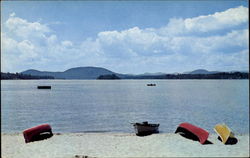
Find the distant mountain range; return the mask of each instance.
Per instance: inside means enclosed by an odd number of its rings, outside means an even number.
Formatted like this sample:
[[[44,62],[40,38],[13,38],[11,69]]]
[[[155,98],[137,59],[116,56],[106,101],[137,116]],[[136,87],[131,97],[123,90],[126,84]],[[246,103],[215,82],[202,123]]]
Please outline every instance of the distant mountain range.
[[[75,67],[77,68],[72,68],[67,70],[63,72],[58,72],[40,71],[32,69],[21,72],[23,74],[28,74],[36,76],[52,76],[57,79],[95,79],[101,75],[106,75],[117,74],[113,72],[104,68],[96,67]]]
[[[184,74],[212,74],[219,73],[219,71],[210,71],[203,69],[199,69],[189,72],[184,72]]]
[[[51,76],[55,78],[56,79],[97,79],[99,76],[104,75],[110,75],[114,74],[120,78],[123,79],[133,79],[152,78],[162,78],[163,76],[170,75],[176,75],[180,74],[185,75],[209,75],[213,74],[222,73],[223,72],[215,71],[210,71],[203,69],[199,69],[189,72],[180,73],[170,74],[163,73],[159,72],[155,73],[146,73],[137,75],[129,74],[122,74],[110,71],[110,70],[104,68],[98,67],[75,67],[77,68],[72,68],[62,72],[58,72],[40,71],[32,69],[21,72],[23,74],[37,76]]]

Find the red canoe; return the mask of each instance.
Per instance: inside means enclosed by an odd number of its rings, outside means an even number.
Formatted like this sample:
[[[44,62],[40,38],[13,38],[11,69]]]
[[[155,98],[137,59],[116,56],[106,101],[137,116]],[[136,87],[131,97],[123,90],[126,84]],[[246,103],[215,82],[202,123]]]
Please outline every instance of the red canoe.
[[[209,134],[207,131],[201,128],[186,122],[184,123],[182,123],[179,125],[175,133],[178,133],[178,128],[180,129],[181,128],[186,130],[190,132],[196,136],[198,137],[200,143],[203,144],[207,141]]]
[[[37,126],[27,129],[23,131],[24,138],[26,143],[34,141],[39,140],[45,139],[51,137],[53,135],[51,126],[48,124],[43,124],[38,126]]]

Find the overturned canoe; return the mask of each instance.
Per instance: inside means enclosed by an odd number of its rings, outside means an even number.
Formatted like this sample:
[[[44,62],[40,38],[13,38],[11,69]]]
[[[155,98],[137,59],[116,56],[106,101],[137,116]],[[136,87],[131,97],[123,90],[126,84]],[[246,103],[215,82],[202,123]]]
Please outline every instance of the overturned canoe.
[[[52,129],[50,125],[48,124],[44,124],[37,126],[27,129],[23,131],[23,135],[26,143],[32,142],[35,141],[46,139],[52,136],[53,136]]]
[[[232,131],[231,133],[231,131],[227,125],[223,124],[217,124],[214,128],[215,132],[219,135],[218,138],[219,139],[225,144],[236,144],[237,142],[237,140],[234,135]]]
[[[183,136],[190,139],[194,140],[198,140],[201,144],[205,144],[205,142],[206,142],[209,135],[209,133],[205,130],[201,128],[186,122],[182,123],[181,123],[176,130],[175,133],[179,133]]]
[[[159,133],[159,124],[149,124],[148,122],[144,122],[142,123],[133,123],[134,128],[137,136],[144,136],[149,135],[155,133]]]

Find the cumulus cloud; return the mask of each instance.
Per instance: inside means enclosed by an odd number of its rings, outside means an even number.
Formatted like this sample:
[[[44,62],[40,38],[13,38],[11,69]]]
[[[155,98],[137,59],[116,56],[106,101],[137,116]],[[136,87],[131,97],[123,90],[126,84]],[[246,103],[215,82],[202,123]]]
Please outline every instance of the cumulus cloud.
[[[239,25],[248,21],[248,8],[241,6],[238,7],[229,9],[223,12],[217,12],[211,15],[201,16],[193,18],[189,18],[184,20],[185,27],[187,30],[188,31],[198,31],[205,32],[213,30],[221,29],[225,29],[225,28]]]
[[[48,36],[47,40],[47,44],[51,46],[52,45],[56,44],[57,42],[57,36],[53,34],[49,36]]]
[[[240,6],[236,8],[231,8],[225,11],[221,12],[217,12],[213,14],[207,15],[203,15],[196,17],[184,19],[179,18],[179,19],[174,18],[170,19],[169,23],[165,26],[163,27],[159,30],[161,34],[174,35],[183,35],[187,34],[189,35],[195,33],[208,33],[212,31],[217,31],[235,27],[244,24],[246,25],[248,21],[248,15],[249,9],[246,7]]]
[[[14,12],[10,14],[10,18],[11,17],[15,16],[15,13]]]
[[[19,37],[24,38],[30,38],[35,36],[37,38],[44,38],[45,35],[43,34],[50,32],[51,30],[45,25],[38,22],[29,22],[26,20],[15,16],[15,13],[11,13],[9,18],[8,19],[5,23],[6,28],[10,31],[9,32]]]
[[[102,66],[118,72],[128,73],[159,72],[180,72],[200,68],[206,68],[212,70],[217,70],[248,69],[249,47],[248,43],[249,39],[249,31],[247,27],[248,17],[248,8],[239,5],[239,7],[230,9],[212,14],[184,19],[170,19],[166,25],[160,28],[150,28],[142,29],[138,27],[129,28],[121,31],[107,31],[99,32],[94,40],[92,37],[82,41],[78,44],[66,39],[60,41],[57,34],[53,31],[47,25],[40,22],[31,22],[21,18],[12,13],[4,24],[6,31],[1,34],[2,38],[2,45],[3,53],[2,60],[4,60],[2,67],[4,71],[20,71],[30,68],[34,68],[42,70],[54,70],[61,71],[74,66],[85,66],[89,65],[96,66]],[[236,27],[242,25],[246,27]],[[222,31],[219,33],[215,31]]]
[[[68,41],[63,41],[61,42],[62,46],[67,47],[72,47],[73,45],[73,43],[72,42],[67,40]]]
[[[17,46],[17,41],[16,41],[13,39],[7,36],[6,33],[1,32],[1,40],[2,38],[1,43],[1,45],[2,49],[6,51],[7,52],[11,52],[12,50],[16,50],[16,47],[14,46]]]
[[[35,49],[35,47],[30,41],[26,40],[25,40],[23,41],[22,41],[19,43],[17,45],[18,50],[20,51],[22,55],[21,57],[24,58],[32,58],[37,56]]]

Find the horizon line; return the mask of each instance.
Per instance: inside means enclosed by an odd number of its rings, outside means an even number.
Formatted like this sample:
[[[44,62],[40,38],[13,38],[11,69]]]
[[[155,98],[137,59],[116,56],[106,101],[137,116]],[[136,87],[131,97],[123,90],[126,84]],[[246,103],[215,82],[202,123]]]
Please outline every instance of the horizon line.
[[[112,71],[113,73],[122,74],[140,75],[145,74],[155,74],[159,73],[166,74],[174,74],[178,73],[182,74],[185,73],[189,73],[193,71],[202,70],[204,70],[210,72],[217,72],[215,71],[220,72],[248,72],[249,74],[249,69],[247,70],[227,70],[229,71],[221,70],[209,70],[205,68],[199,68],[191,70],[187,70],[182,72],[159,72],[161,71],[155,72],[151,72],[135,73],[121,73],[115,72],[111,70],[104,67],[96,66],[79,66],[75,67],[69,68],[63,71],[57,71],[41,70],[31,68],[23,71],[17,72],[5,72],[1,71],[1,73],[21,73],[29,70],[33,70],[43,72],[64,72],[71,69],[78,68],[100,68],[105,69],[109,71]]]

